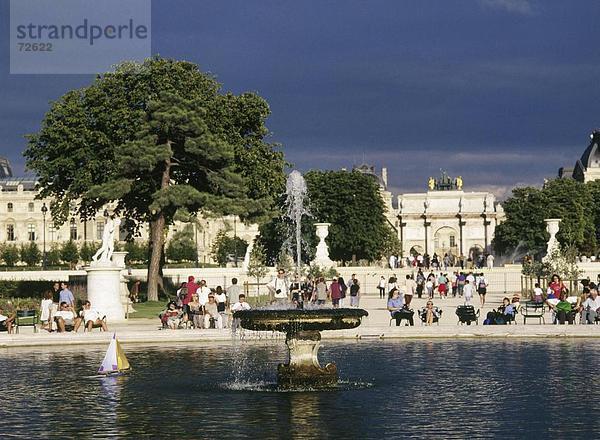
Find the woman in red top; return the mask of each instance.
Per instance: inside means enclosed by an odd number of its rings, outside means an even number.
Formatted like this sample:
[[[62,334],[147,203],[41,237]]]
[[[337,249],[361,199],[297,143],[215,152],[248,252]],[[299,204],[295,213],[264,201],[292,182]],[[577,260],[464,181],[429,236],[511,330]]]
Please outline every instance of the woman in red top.
[[[550,291],[548,298],[553,299],[549,297],[553,296],[553,298],[560,298],[561,291],[562,292],[566,290],[566,289],[565,285],[557,274],[553,274],[555,275],[552,275],[552,280],[548,287]]]

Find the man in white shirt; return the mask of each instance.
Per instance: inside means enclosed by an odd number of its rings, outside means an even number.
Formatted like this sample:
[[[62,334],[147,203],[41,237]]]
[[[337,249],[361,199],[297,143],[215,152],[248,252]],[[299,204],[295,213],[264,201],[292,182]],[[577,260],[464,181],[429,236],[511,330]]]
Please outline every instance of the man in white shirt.
[[[266,286],[271,292],[274,296],[275,299],[281,300],[285,299],[289,299],[289,282],[287,278],[283,269],[279,269],[277,276]]]
[[[57,325],[58,332],[62,333],[68,330],[72,330],[76,324],[75,319],[76,321],[75,314],[70,305],[63,301],[60,304],[59,311],[54,314],[54,319]]]
[[[583,302],[582,307],[582,311],[581,322],[587,324],[594,324],[597,317],[600,312],[600,297],[598,297],[598,292],[595,288],[590,290],[590,296]]]
[[[494,260],[494,256],[491,254],[490,253],[487,257],[486,261],[487,263],[487,267],[488,269],[492,269],[493,268]]]
[[[77,332],[79,328],[82,323],[84,324],[84,332],[87,328],[88,333],[92,330],[94,326],[101,327],[103,331],[108,331],[106,323],[102,318],[97,310],[91,308],[91,304],[89,300],[86,300],[84,304],[82,312],[80,313],[81,319],[78,319],[75,325],[75,332]]]
[[[209,299],[209,295],[211,292],[210,288],[207,287],[207,284],[205,280],[201,280],[200,283],[198,290],[197,289],[199,303],[203,306],[207,304]]]
[[[239,294],[239,301],[234,304],[231,308],[232,312],[234,313],[238,311],[249,310],[251,309],[251,306],[246,302],[246,298],[244,294]],[[240,318],[234,318],[231,325],[232,333],[235,334],[237,329],[240,324]]]

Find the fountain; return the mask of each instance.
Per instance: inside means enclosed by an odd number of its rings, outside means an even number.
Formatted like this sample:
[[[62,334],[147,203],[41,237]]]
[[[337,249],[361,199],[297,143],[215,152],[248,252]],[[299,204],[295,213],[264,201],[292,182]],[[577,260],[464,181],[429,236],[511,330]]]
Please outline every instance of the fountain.
[[[320,308],[316,309],[259,309],[234,312],[234,318],[240,319],[240,325],[246,329],[258,331],[277,331],[286,333],[286,342],[289,352],[289,359],[287,364],[279,364],[277,371],[278,387],[285,389],[326,388],[337,386],[338,381],[337,367],[334,363],[329,363],[322,367],[319,363],[318,358],[321,336],[320,331],[327,330],[336,330],[357,328],[361,323],[362,317],[368,316],[368,312],[361,309],[331,309]]]
[[[293,233],[295,244],[296,262],[296,272],[300,273],[302,263],[301,258],[301,245],[302,241],[301,232],[301,222],[302,216],[308,214],[305,201],[307,200],[307,188],[305,180],[300,172],[294,170],[289,174],[286,184],[286,201],[287,209],[286,216],[292,221],[294,228]]]
[[[278,387],[288,389],[323,388],[335,386],[338,382],[337,366],[333,363],[327,363],[324,368],[319,364],[318,357],[322,330],[336,330],[357,328],[361,323],[361,319],[369,314],[364,310],[357,309],[296,308],[292,303],[286,304],[283,298],[284,303],[278,302],[277,306],[270,308],[238,311],[233,314],[234,319],[239,319],[242,328],[258,331],[276,331],[286,333],[286,343],[289,353],[288,363],[278,365]],[[297,171],[292,171],[288,177],[286,185],[286,217],[292,222],[293,228],[289,242],[295,241],[296,272],[300,273],[302,264],[301,255],[302,245],[301,224],[302,216],[310,214],[306,208],[308,200],[306,183],[302,175]],[[329,260],[327,246],[324,241],[328,232],[329,223],[319,223],[316,228],[321,241],[316,253]]]

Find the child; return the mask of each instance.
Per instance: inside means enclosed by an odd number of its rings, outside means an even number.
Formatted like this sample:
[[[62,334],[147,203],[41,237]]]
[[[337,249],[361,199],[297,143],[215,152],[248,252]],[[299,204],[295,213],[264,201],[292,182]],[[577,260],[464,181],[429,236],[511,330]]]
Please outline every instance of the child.
[[[463,291],[465,301],[465,305],[471,305],[471,303],[473,296],[473,284],[472,286],[470,282],[467,278],[467,280],[465,280],[465,283]]]
[[[533,297],[535,303],[543,303],[543,291],[540,287],[540,284],[536,282],[535,287],[533,293],[534,297],[534,299]]]

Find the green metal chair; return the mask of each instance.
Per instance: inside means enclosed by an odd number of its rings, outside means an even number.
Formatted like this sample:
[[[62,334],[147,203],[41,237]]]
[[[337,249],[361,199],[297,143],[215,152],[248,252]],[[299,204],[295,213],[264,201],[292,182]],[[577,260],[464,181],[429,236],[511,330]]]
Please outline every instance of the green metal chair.
[[[32,326],[34,330],[34,334],[38,332],[39,316],[37,310],[18,310],[16,316],[15,323],[16,333],[19,333],[19,328],[22,326]]]

